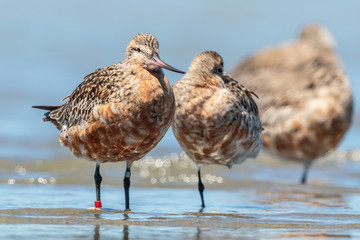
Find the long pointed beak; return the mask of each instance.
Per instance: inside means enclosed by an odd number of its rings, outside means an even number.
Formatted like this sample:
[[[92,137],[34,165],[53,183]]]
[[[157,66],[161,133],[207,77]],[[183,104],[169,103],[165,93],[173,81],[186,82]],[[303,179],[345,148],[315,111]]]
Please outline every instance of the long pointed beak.
[[[154,65],[164,68],[171,71],[183,74],[184,74],[186,73],[169,65],[164,62],[160,59],[158,55],[154,55],[152,59],[151,58],[151,63]]]

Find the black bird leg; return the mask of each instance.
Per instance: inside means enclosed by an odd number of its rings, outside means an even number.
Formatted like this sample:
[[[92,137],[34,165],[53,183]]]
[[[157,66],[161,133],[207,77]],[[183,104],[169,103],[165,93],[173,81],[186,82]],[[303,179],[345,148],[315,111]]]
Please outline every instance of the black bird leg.
[[[125,194],[125,211],[130,211],[129,202],[129,190],[130,186],[131,168],[131,162],[127,161],[125,174],[123,182],[124,186]]]
[[[96,164],[96,168],[94,176],[96,191],[96,198],[95,207],[100,207],[101,209],[101,203],[100,192],[100,188],[102,180],[102,176],[100,174],[100,164],[98,161]]]
[[[308,171],[310,167],[311,163],[311,161],[309,161],[305,163],[303,172],[301,180],[301,184],[305,184],[307,183],[307,179]]]
[[[205,206],[203,194],[203,192],[205,188],[202,182],[201,178],[200,167],[198,167],[198,188],[200,195],[202,203],[202,208],[206,207]]]

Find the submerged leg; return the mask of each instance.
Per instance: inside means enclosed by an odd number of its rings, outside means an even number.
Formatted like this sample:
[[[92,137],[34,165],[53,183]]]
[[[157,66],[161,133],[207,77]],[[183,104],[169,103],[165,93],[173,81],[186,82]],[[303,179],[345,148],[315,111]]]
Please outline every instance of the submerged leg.
[[[198,167],[198,188],[200,195],[202,203],[202,208],[206,207],[205,206],[204,201],[203,192],[205,188],[202,182],[201,178],[200,167]]]
[[[125,193],[125,211],[130,211],[129,202],[129,190],[130,186],[131,168],[131,162],[127,161],[126,164],[126,169],[124,179],[123,181]]]
[[[307,183],[307,179],[308,171],[310,167],[311,163],[311,161],[309,161],[305,163],[304,168],[304,169],[301,180],[301,184],[305,184]]]
[[[100,190],[100,188],[102,180],[102,176],[100,174],[100,164],[98,161],[96,164],[96,168],[94,176],[96,191],[96,195],[95,208],[101,208]]]

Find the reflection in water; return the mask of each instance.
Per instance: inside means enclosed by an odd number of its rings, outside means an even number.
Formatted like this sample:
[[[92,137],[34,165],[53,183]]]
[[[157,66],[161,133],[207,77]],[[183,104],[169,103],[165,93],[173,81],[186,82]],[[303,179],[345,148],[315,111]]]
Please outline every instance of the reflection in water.
[[[123,225],[123,240],[128,240],[129,238],[129,226],[127,225]],[[126,211],[124,214],[124,220],[128,220],[129,218],[128,214],[127,213]]]
[[[96,224],[98,225],[95,225],[94,229],[93,240],[99,240],[100,238],[100,225]],[[98,219],[102,219],[101,218],[100,214],[96,213],[98,214],[94,214],[95,219],[100,220]]]
[[[346,208],[346,202],[342,198],[344,197],[339,193],[326,192],[323,188],[321,193],[319,188],[317,192],[313,192],[308,189],[306,190],[300,190],[292,189],[290,190],[286,189],[284,190],[275,191],[271,191],[265,190],[261,191],[261,195],[264,196],[261,200],[254,200],[260,204],[266,204],[274,206],[277,205],[282,205],[282,207],[290,207],[294,208],[294,204],[301,204],[306,207],[311,207],[318,208],[322,209],[333,208],[341,209]]]
[[[99,240],[100,238],[100,225],[95,225],[93,237],[93,240]]]
[[[93,240],[100,240],[100,224],[96,224],[94,227]],[[129,226],[127,225],[123,225],[123,240],[128,240],[129,238]],[[102,219],[100,214],[94,214],[95,219],[100,220]],[[128,214],[126,213],[124,213],[124,220],[128,220],[129,218]]]
[[[199,240],[201,239],[201,228],[199,227],[197,227],[197,229],[194,239]],[[196,217],[198,218],[202,217],[201,216],[204,211],[204,207],[201,207],[199,210],[199,211]]]
[[[196,234],[194,239],[199,240],[201,239],[201,228],[199,227],[198,226]]]
[[[128,240],[129,238],[129,231],[128,227],[130,226],[126,225],[123,225],[123,240]]]

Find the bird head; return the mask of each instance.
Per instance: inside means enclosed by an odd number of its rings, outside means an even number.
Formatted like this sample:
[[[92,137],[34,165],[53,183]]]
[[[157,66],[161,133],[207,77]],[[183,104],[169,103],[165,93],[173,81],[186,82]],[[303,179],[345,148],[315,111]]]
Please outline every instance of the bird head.
[[[172,71],[180,73],[184,73],[184,72],[169,65],[160,59],[159,54],[159,44],[156,38],[151,34],[139,34],[132,39],[129,44],[126,51],[126,60],[139,62],[145,69],[150,70],[156,70],[162,68]]]

